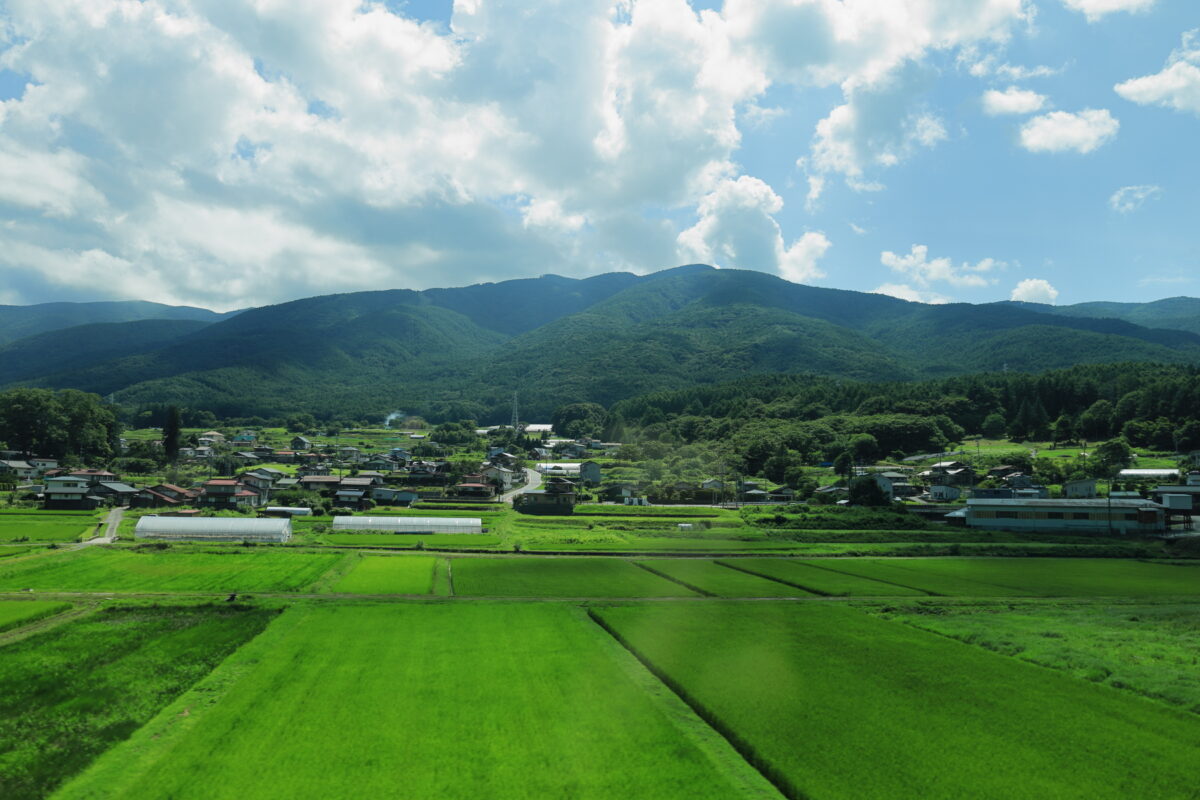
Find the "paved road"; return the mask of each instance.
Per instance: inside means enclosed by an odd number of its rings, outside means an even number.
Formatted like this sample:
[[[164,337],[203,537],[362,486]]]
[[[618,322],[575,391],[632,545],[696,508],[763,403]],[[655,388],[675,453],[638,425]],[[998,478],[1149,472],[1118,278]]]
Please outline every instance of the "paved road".
[[[536,489],[542,484],[542,476],[535,470],[527,468],[525,469],[526,483],[522,486],[501,495],[499,499],[503,502],[512,503],[514,498],[518,495],[530,490]]]
[[[79,546],[87,546],[99,544],[110,544],[116,542],[118,527],[122,520],[125,509],[122,507],[116,507],[109,512],[104,521],[104,533],[100,536],[85,541]]]

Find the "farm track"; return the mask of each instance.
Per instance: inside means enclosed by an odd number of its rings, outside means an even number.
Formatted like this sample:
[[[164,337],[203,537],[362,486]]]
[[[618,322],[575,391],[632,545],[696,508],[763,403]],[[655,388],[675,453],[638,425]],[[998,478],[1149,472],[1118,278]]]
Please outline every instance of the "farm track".
[[[93,603],[79,607],[66,610],[60,613],[38,619],[26,625],[8,630],[0,634],[0,647],[17,642],[95,612],[99,606]]]

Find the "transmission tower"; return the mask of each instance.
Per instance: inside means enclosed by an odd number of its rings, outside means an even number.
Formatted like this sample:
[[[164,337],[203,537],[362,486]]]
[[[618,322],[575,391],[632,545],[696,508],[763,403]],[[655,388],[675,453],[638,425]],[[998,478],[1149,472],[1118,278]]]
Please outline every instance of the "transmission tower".
[[[519,423],[518,412],[518,392],[514,391],[512,401],[512,416],[511,425],[514,431],[516,431]]]

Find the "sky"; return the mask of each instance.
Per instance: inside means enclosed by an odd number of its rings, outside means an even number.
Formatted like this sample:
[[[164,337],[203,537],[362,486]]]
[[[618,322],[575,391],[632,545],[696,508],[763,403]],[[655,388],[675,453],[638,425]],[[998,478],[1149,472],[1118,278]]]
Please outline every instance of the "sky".
[[[613,271],[644,273],[687,263],[760,270],[800,283],[889,294],[923,302],[1020,300],[1064,304],[1096,300],[1142,301],[1200,293],[1200,5],[1191,0],[282,0],[0,0],[0,305],[132,298],[229,310],[342,291],[463,285],[550,273],[579,277]]]

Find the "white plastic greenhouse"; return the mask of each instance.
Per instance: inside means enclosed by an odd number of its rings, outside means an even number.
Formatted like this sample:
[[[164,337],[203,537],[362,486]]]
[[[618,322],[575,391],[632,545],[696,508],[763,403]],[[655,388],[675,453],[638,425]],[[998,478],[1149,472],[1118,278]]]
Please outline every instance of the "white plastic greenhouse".
[[[147,515],[140,518],[135,530],[135,538],[178,541],[215,542],[244,542],[283,543],[291,538],[291,519],[275,518],[175,517]]]
[[[395,516],[372,517],[350,516],[333,517],[332,527],[334,531],[362,532],[417,533],[445,533],[476,534],[483,533],[481,518],[430,518]]]

